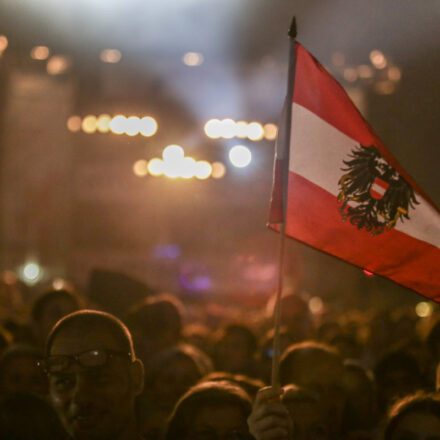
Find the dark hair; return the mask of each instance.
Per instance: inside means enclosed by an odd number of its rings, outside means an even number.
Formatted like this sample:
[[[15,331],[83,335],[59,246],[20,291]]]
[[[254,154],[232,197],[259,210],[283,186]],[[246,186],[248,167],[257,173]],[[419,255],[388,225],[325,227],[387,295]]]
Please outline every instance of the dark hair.
[[[253,353],[257,350],[258,346],[258,341],[256,337],[252,331],[247,326],[239,324],[229,324],[219,331],[218,340],[219,341],[229,334],[238,334],[244,337],[246,341],[251,353]]]
[[[79,327],[83,332],[85,338],[88,330],[101,331],[106,330],[115,338],[120,346],[121,350],[131,353],[132,360],[135,359],[134,347],[130,333],[124,323],[114,316],[106,312],[91,310],[82,310],[70,314],[61,319],[53,328],[48,337],[46,345],[46,355],[50,354],[51,347],[56,336],[62,331],[66,329],[70,329]]]
[[[193,387],[178,401],[169,419],[165,439],[168,440],[181,440],[186,439],[193,424],[195,418],[200,410],[206,407],[221,406],[229,405],[239,408],[246,420],[250,414],[252,405],[251,400],[247,393],[241,388],[228,382],[204,382]]]
[[[378,362],[374,369],[374,375],[379,386],[386,380],[388,372],[395,370],[402,371],[407,371],[412,378],[420,382],[422,381],[422,377],[419,365],[415,357],[409,353],[401,350],[396,351],[385,354]]]
[[[417,392],[416,394],[405,397],[394,404],[389,413],[386,422],[384,432],[384,440],[391,440],[391,439],[398,424],[403,417],[410,413],[422,413],[431,414],[440,419],[440,395],[436,393]]]
[[[31,308],[31,315],[32,321],[36,322],[40,321],[43,315],[44,310],[48,303],[56,299],[60,298],[64,298],[70,300],[78,310],[82,307],[82,302],[79,298],[77,294],[72,290],[67,288],[61,289],[51,289],[44,292],[36,298]]]
[[[43,399],[33,395],[25,393],[15,393],[4,396],[0,401],[0,438],[11,440],[60,440],[68,438],[63,430],[55,412],[49,404]]]
[[[432,356],[439,357],[440,353],[435,352],[438,350],[437,346],[440,345],[440,320],[435,323],[435,324],[430,331],[426,340],[426,343],[429,349]]]
[[[176,340],[180,338],[182,330],[182,324],[183,306],[179,300],[174,296],[170,294],[161,294],[146,298],[132,308],[126,316],[125,321],[129,328],[137,327],[149,332],[152,335],[167,330],[171,330],[174,334]]]
[[[279,372],[280,382],[283,386],[289,383],[291,375],[291,367],[293,363],[301,360],[304,355],[308,356],[314,354],[334,359],[342,365],[342,361],[336,349],[328,345],[313,341],[305,341],[291,345],[288,349],[287,348],[281,357],[280,361]]]
[[[152,358],[146,376],[147,384],[155,380],[158,374],[160,374],[164,366],[168,365],[177,359],[185,358],[190,360],[194,365],[199,374],[200,378],[211,372],[213,368],[211,360],[206,354],[196,347],[189,344],[180,344],[160,352]]]

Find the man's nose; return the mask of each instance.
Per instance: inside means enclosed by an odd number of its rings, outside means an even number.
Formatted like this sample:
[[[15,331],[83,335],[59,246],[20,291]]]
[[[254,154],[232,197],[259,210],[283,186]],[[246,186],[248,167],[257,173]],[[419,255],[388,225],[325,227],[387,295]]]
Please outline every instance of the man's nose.
[[[78,373],[76,379],[75,386],[73,390],[72,402],[80,407],[86,407],[93,403],[93,394],[91,384],[89,379],[80,373]]]

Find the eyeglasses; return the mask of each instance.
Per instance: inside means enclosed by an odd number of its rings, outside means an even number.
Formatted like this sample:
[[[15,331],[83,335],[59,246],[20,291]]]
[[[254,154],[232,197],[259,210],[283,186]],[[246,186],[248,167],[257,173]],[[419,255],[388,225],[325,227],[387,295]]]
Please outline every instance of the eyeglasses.
[[[75,363],[84,368],[95,368],[105,366],[111,358],[117,356],[131,359],[132,353],[128,352],[111,350],[112,349],[92,349],[73,355],[54,355],[46,357],[46,359],[38,363],[47,374],[63,373],[74,363]]]

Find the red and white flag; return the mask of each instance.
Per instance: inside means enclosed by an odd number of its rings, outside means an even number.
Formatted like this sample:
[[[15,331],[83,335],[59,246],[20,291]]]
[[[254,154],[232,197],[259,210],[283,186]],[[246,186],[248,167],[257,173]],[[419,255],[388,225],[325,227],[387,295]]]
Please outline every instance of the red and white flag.
[[[283,194],[287,185],[288,194],[286,210],[286,235],[351,263],[378,275],[383,276],[440,303],[440,213],[430,200],[400,166],[356,108],[340,85],[303,46],[295,42],[296,61],[293,98],[287,100],[287,105],[292,105],[291,120],[283,123],[291,123],[290,139],[282,139],[286,132],[280,125],[274,172],[274,182],[268,226],[278,230],[283,220]],[[288,165],[288,184],[283,186],[282,167]]]

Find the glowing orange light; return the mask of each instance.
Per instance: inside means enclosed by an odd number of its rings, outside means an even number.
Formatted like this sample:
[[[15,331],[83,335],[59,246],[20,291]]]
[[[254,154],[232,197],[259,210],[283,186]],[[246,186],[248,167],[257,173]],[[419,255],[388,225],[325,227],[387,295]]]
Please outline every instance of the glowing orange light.
[[[396,82],[400,80],[401,78],[401,73],[400,69],[397,66],[393,66],[389,68],[387,74],[388,72],[388,78],[392,81]]]
[[[100,52],[100,60],[106,63],[118,63],[121,59],[122,55],[120,51],[116,49],[106,49]]]
[[[110,124],[112,119],[110,115],[104,114],[103,114],[99,116],[97,122],[97,128],[99,132],[103,133],[107,133],[110,129]]]
[[[51,75],[58,75],[62,74],[66,72],[70,66],[71,62],[70,61],[67,57],[59,55],[53,55],[48,61],[46,66],[47,72]]]
[[[238,121],[235,125],[236,133],[236,137],[241,138],[246,138],[247,136],[247,131],[248,123],[245,121]]]
[[[204,59],[203,55],[201,53],[193,52],[189,52],[185,53],[182,59],[182,60],[185,65],[193,67],[201,65],[203,63]]]
[[[4,51],[8,46],[8,40],[6,36],[4,35],[0,35],[0,52]]]
[[[267,140],[275,140],[277,136],[277,132],[278,130],[276,125],[271,123],[268,123],[264,125],[264,135]]]
[[[358,73],[360,78],[365,79],[369,79],[373,77],[373,70],[370,66],[363,64],[365,65],[360,65],[358,68]]]
[[[212,177],[216,179],[220,179],[220,178],[224,177],[224,176],[226,172],[226,168],[224,164],[220,162],[216,162],[212,163]]]
[[[393,93],[394,93],[396,87],[394,82],[387,80],[385,81],[381,81],[375,84],[374,87],[375,91],[380,94],[385,95],[389,95]]]
[[[139,177],[143,177],[147,175],[148,173],[148,162],[145,160],[141,159],[141,160],[136,161],[133,166],[133,171],[135,175]]]
[[[370,60],[374,66],[378,69],[382,69],[386,67],[387,65],[387,60],[383,53],[381,51],[377,50],[373,50],[370,54]]]
[[[82,122],[80,117],[76,115],[69,117],[67,121],[67,127],[69,131],[73,132],[77,132],[81,130],[81,124]]]
[[[30,55],[32,59],[37,60],[45,60],[49,57],[50,53],[49,47],[45,46],[35,46],[31,51]]]
[[[97,128],[97,120],[96,116],[92,115],[87,115],[82,121],[82,130],[86,133],[90,134],[95,132]]]
[[[159,176],[163,174],[164,172],[164,163],[161,159],[157,158],[152,158],[148,163],[147,169],[149,173],[153,176]]]

